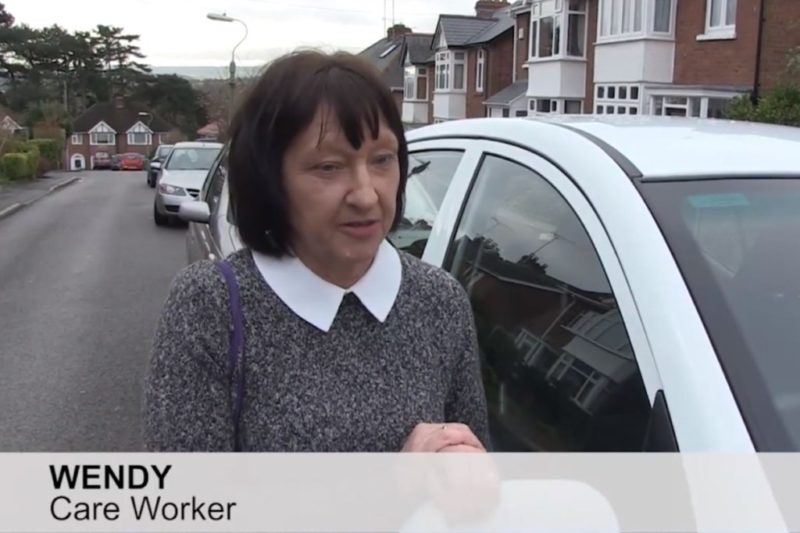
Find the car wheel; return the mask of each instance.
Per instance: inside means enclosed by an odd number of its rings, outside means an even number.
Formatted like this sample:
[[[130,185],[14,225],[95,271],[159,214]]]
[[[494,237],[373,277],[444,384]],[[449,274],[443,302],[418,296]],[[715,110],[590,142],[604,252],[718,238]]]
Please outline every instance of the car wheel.
[[[168,216],[163,215],[159,213],[156,205],[154,202],[153,213],[154,217],[154,221],[157,226],[167,226],[170,220]]]

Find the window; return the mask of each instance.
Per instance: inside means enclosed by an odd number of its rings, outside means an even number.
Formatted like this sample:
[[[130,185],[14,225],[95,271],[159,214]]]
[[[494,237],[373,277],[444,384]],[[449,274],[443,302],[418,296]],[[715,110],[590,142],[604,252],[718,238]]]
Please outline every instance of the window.
[[[519,28],[518,31],[518,39],[520,40],[524,39],[525,33],[525,28]]]
[[[586,20],[587,8],[586,0],[567,0],[565,9],[561,0],[545,0],[534,4],[531,9],[530,58],[546,58],[560,56],[566,51],[566,56],[579,57],[584,57],[585,53],[586,33]]]
[[[414,100],[417,98],[416,89],[416,69],[413,67],[405,67],[404,90],[404,100]]]
[[[653,95],[651,98],[651,114],[662,116],[672,116],[710,118],[724,118],[725,112],[731,101],[731,97],[712,97],[694,94],[696,95]]]
[[[483,92],[484,88],[484,81],[485,59],[485,53],[483,49],[477,50],[476,69],[476,92]]]
[[[586,5],[585,0],[571,0],[569,4],[567,30],[567,55],[575,57],[584,57],[586,36]]]
[[[538,99],[536,105],[536,111],[539,113],[548,113],[557,111],[557,101],[549,99]]]
[[[465,87],[465,64],[466,54],[463,52],[455,52],[453,55],[454,59],[453,64],[453,90],[463,90]]]
[[[71,139],[71,144],[74,145],[79,145],[83,144],[83,135],[81,134],[72,134]]]
[[[582,114],[582,100],[565,100],[564,107],[564,114]]]
[[[222,192],[225,179],[225,166],[221,164],[218,164],[215,169],[212,177],[209,183],[205,199],[205,202],[208,204],[212,220],[217,216],[222,196]]]
[[[489,406],[492,446],[495,451],[641,451],[650,406],[623,319],[597,253],[578,216],[560,194],[542,176],[514,162],[487,155],[476,177],[445,266],[467,290],[474,313],[482,362],[482,374]]]
[[[639,86],[631,85],[597,85],[596,90],[596,113],[615,114],[638,114],[641,103],[639,101]]]
[[[107,132],[97,132],[91,134],[90,140],[92,145],[111,145],[115,144],[115,134]]]
[[[527,117],[527,111],[525,110],[518,110],[515,112],[515,116],[518,117]]]
[[[672,0],[654,0],[653,31],[657,33],[671,33],[672,4]]]
[[[398,44],[393,44],[388,47],[380,54],[379,58],[384,58],[397,48]]]
[[[151,145],[152,137],[150,133],[138,132],[132,132],[128,134],[128,145]]]
[[[671,34],[673,30],[673,0],[600,0],[599,15],[599,38],[604,39],[609,39],[633,37],[647,34]]]
[[[421,257],[433,226],[434,221],[452,179],[462,158],[463,152],[442,150],[411,153],[409,157],[409,174],[406,187],[405,206],[403,217],[397,229],[387,236],[394,246],[417,257]]]
[[[706,34],[724,33],[731,34],[735,31],[737,0],[706,0]]]
[[[510,116],[510,112],[509,108],[502,108],[502,112],[501,113],[503,118],[507,118]]]

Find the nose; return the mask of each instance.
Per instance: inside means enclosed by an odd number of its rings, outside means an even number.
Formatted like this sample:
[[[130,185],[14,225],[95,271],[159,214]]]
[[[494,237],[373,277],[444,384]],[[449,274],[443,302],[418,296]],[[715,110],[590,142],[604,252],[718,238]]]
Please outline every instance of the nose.
[[[375,186],[374,178],[367,163],[358,163],[353,170],[353,177],[352,186],[347,196],[347,203],[360,210],[367,210],[372,208],[378,203],[378,195]]]

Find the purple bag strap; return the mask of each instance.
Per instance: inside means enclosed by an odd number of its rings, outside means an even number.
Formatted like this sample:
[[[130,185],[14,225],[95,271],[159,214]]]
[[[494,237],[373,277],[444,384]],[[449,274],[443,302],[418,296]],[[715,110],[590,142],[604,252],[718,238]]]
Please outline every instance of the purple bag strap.
[[[235,274],[229,262],[223,260],[215,263],[225,279],[228,290],[231,315],[233,326],[229,342],[229,358],[232,380],[236,377],[234,392],[233,420],[234,426],[234,451],[241,451],[240,423],[243,406],[245,385],[244,366],[242,362],[244,355],[244,324],[241,307],[239,289]]]

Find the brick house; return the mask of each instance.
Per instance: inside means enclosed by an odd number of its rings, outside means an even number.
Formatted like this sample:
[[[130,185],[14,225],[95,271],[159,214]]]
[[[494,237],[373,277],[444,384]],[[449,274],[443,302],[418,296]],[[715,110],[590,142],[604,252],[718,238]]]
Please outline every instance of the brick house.
[[[394,95],[398,110],[402,110],[404,94],[404,70],[402,60],[402,52],[405,36],[412,33],[411,29],[402,24],[395,24],[387,30],[387,35],[359,53],[360,56],[369,61],[379,70],[384,80]]]
[[[433,122],[484,116],[488,114],[487,101],[494,95],[513,83],[513,34],[514,20],[510,14],[510,4],[505,0],[479,0],[475,5],[476,16],[440,15],[434,35],[432,47],[435,54],[434,73]]]
[[[515,81],[528,80],[526,95],[529,114],[565,113],[642,114],[706,117],[720,117],[731,98],[773,88],[781,79],[785,68],[787,51],[800,45],[800,2],[793,0],[525,0],[514,5],[511,11],[515,19]]]
[[[402,107],[402,119],[405,124],[413,126],[431,123],[433,118],[433,78],[435,62],[435,57],[432,47],[433,34],[408,34],[405,38],[401,54],[402,62],[404,69],[404,91]]]
[[[163,120],[142,108],[126,104],[121,98],[117,98],[112,102],[94,104],[75,120],[72,133],[67,142],[66,159],[67,168],[72,170],[91,169],[94,165],[94,158],[101,152],[109,156],[126,153],[139,153],[147,156],[159,145],[165,142],[172,127]]]

